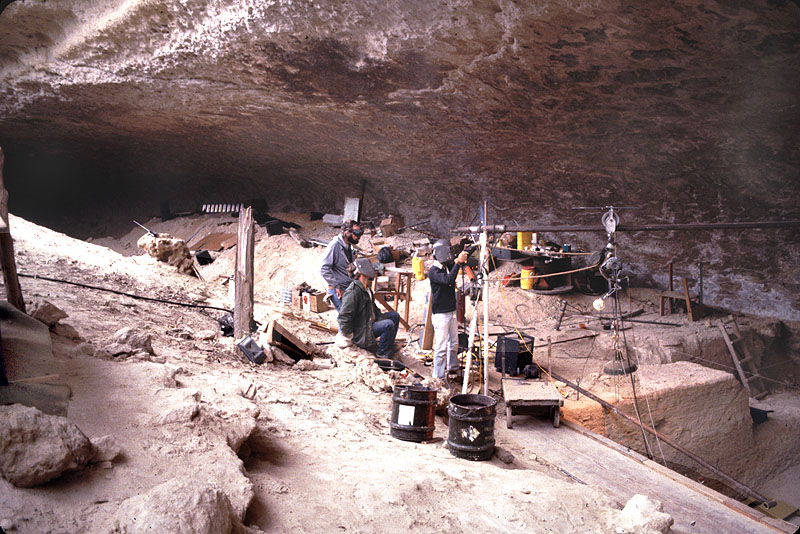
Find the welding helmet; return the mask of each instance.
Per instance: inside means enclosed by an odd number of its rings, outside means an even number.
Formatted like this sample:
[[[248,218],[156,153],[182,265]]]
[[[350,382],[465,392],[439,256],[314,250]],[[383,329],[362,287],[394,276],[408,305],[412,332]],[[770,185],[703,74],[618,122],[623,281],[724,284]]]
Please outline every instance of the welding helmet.
[[[439,263],[444,264],[452,263],[454,260],[451,249],[450,243],[446,239],[441,239],[434,243],[433,248],[433,256]]]
[[[372,264],[369,259],[363,258],[359,258],[354,261],[354,272],[356,276],[362,275],[370,279],[374,279],[377,274]]]

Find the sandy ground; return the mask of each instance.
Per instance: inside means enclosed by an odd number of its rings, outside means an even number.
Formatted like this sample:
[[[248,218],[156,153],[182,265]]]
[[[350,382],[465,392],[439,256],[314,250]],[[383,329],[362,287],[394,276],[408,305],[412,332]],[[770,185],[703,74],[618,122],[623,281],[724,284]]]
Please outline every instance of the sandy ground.
[[[110,467],[92,466],[36,489],[20,490],[0,479],[0,519],[17,532],[113,532],[119,502],[172,478],[207,478],[224,487],[248,526],[268,532],[460,532],[477,529],[504,532],[614,532],[621,504],[600,489],[579,485],[511,441],[498,440],[498,448],[514,455],[511,464],[496,458],[480,463],[454,458],[446,448],[447,426],[438,416],[433,442],[419,444],[395,440],[390,434],[391,394],[374,392],[360,381],[354,365],[343,362],[331,369],[303,371],[277,364],[251,365],[218,329],[222,312],[150,302],[99,291],[24,277],[21,281],[26,303],[46,299],[70,314],[66,322],[95,348],[104,347],[116,330],[126,325],[153,335],[154,358],[118,360],[89,356],[77,348],[80,341],[53,335],[53,361],[17,362],[9,368],[10,379],[56,372],[73,391],[68,416],[90,437],[112,434],[123,447],[123,459]],[[236,252],[228,249],[201,271],[204,281],[187,276],[146,256],[131,256],[142,231],[137,228],[121,239],[95,239],[93,244],[79,241],[12,217],[19,271],[173,301],[228,306],[228,280]],[[491,313],[493,331],[508,331],[511,323],[540,339],[590,336],[550,351],[553,368],[591,388],[604,388],[612,396],[619,385],[600,378],[609,343],[600,339],[601,324],[580,318],[575,310],[587,313],[591,297],[569,314],[560,333],[553,330],[559,300],[535,299],[509,290]],[[260,232],[256,247],[256,319],[277,318],[279,290],[304,281],[321,289],[318,266],[322,248],[301,248],[287,235],[268,237]],[[184,238],[220,227],[236,232],[231,220],[208,216],[145,223],[154,230]],[[274,214],[302,225],[302,235],[328,241],[336,231],[300,215]],[[280,320],[305,340],[324,343],[333,337],[305,323],[281,316]],[[427,283],[415,284],[411,313],[412,325],[420,322]],[[430,372],[410,343],[401,358],[424,375]],[[174,408],[196,402],[199,411],[188,418],[171,418]],[[386,240],[398,248],[422,236],[411,233]],[[335,325],[333,311],[306,317]],[[493,372],[488,388],[496,392],[500,383]],[[536,355],[547,358],[546,344],[537,344]],[[199,333],[211,330],[217,334],[209,339]]]

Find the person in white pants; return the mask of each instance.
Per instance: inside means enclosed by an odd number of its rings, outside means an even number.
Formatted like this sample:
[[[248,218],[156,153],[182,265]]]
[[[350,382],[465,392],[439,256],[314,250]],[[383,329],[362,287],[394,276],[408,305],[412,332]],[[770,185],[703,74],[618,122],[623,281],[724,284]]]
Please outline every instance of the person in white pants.
[[[456,280],[459,270],[467,262],[468,252],[462,251],[454,260],[449,242],[445,240],[440,240],[435,243],[433,248],[434,264],[430,269],[428,274],[431,290],[431,319],[434,331],[434,364],[433,374],[436,378],[445,379],[446,373],[458,373],[460,366],[457,358],[458,344],[458,325],[456,311]]]

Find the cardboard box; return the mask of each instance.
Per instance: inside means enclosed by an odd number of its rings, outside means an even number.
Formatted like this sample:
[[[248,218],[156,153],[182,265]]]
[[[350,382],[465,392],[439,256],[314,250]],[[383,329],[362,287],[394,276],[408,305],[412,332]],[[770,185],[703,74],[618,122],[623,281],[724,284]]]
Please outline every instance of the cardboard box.
[[[319,292],[314,293],[303,293],[302,297],[303,301],[303,310],[318,313],[326,312],[329,308],[324,299],[325,293]]]
[[[404,222],[402,217],[394,215],[390,215],[381,221],[380,226],[381,232],[384,238],[396,234],[400,228],[404,227]]]
[[[291,307],[295,309],[303,309],[303,301],[302,294],[296,289],[292,291],[292,298]]]

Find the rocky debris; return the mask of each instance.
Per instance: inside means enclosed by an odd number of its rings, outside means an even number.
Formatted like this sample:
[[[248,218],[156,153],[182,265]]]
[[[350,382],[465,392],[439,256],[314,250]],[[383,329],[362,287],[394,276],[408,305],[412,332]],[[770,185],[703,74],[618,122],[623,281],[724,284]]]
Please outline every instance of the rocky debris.
[[[379,367],[371,357],[362,357],[356,363],[356,371],[358,378],[374,391],[379,392],[392,392],[394,383],[388,374]]]
[[[179,390],[164,389],[158,391],[155,401],[160,408],[158,414],[153,417],[153,423],[159,425],[174,423],[187,423],[199,415],[201,394],[196,390]]]
[[[446,381],[433,377],[423,380],[423,386],[437,391],[437,395],[436,414],[446,416],[450,399],[455,393],[450,390]]]
[[[95,454],[90,461],[93,463],[110,462],[119,457],[122,452],[121,448],[114,437],[110,435],[106,435],[101,437],[92,439],[90,440],[95,450]]]
[[[137,246],[145,251],[148,255],[177,268],[178,271],[188,274],[193,274],[193,264],[192,257],[185,241],[170,236],[162,233],[155,236],[149,233],[142,236],[137,242]]]
[[[256,422],[255,418],[249,417],[243,417],[227,424],[224,429],[226,442],[237,455],[241,447],[252,434],[256,427]]]
[[[167,388],[176,388],[178,385],[177,380],[174,376],[182,369],[164,365],[162,369],[162,385]]]
[[[662,503],[640,494],[636,494],[628,501],[620,514],[619,523],[616,530],[618,534],[630,533],[643,534],[664,534],[670,531],[670,528],[674,521],[670,515],[663,512],[663,507]]]
[[[56,334],[65,338],[70,339],[76,341],[82,341],[83,338],[79,332],[75,328],[68,324],[64,323],[57,323],[51,327],[51,331]]]
[[[285,351],[278,347],[271,346],[270,349],[275,361],[288,365],[292,366],[296,363],[294,359],[289,356]]]
[[[65,338],[82,342],[83,338],[77,330],[69,324],[61,323],[61,320],[68,317],[68,314],[47,300],[41,300],[33,303],[32,310],[30,316],[38,320],[47,326],[54,333]]]
[[[68,314],[45,299],[34,303],[33,309],[29,312],[30,316],[38,320],[51,328],[57,324],[60,320],[68,317]]]
[[[293,367],[301,371],[319,370],[326,369],[331,369],[335,366],[332,362],[328,361],[301,359]]]
[[[240,395],[245,398],[250,400],[254,399],[258,392],[258,387],[252,382],[248,380],[244,380],[239,383],[237,390]]]
[[[216,487],[203,480],[182,480],[172,479],[152,489],[146,493],[132,497],[122,502],[117,513],[115,530],[121,534],[141,534],[157,532],[165,534],[230,534],[239,522],[234,516],[232,507],[228,496]]]
[[[10,517],[4,517],[0,519],[0,528],[2,531],[9,532],[17,529],[17,524],[14,518]]]
[[[150,354],[154,354],[152,343],[152,336],[148,333],[139,332],[131,327],[123,327],[115,332],[112,337],[112,343],[118,343],[127,344],[136,349],[142,350]]]
[[[502,462],[507,465],[513,464],[515,457],[511,452],[504,448],[495,445],[494,451],[494,455]]]
[[[75,356],[96,356],[97,351],[94,346],[90,343],[86,342],[82,342],[75,346],[73,350]]]
[[[140,332],[131,327],[123,327],[115,332],[111,338],[111,342],[100,349],[99,354],[105,356],[116,358],[126,358],[132,356],[142,359],[154,361],[158,360],[152,346],[152,336],[148,333]]]
[[[43,484],[60,476],[65,472],[82,469],[95,454],[95,449],[90,441],[77,426],[64,417],[47,415],[35,408],[16,405],[0,407],[0,428],[4,428],[0,435],[0,474],[17,487],[31,487]]]
[[[195,338],[200,340],[207,341],[211,341],[217,338],[217,332],[213,330],[200,330],[195,333]]]

